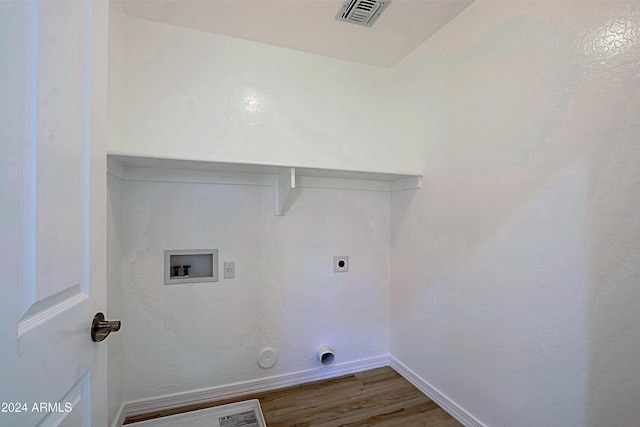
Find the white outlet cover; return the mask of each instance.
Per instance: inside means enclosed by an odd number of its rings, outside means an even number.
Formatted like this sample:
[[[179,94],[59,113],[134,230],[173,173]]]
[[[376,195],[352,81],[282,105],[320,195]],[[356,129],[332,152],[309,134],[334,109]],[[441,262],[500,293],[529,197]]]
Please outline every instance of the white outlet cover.
[[[226,279],[231,279],[235,278],[235,262],[231,261],[225,261],[223,264],[223,278]]]
[[[259,355],[258,360],[258,365],[262,368],[266,368],[264,369],[271,368],[276,363],[277,359],[277,354],[274,348],[270,347],[262,349]]]
[[[334,268],[334,272],[348,272],[349,270],[349,256],[344,255],[346,256],[334,256],[334,260],[333,262]]]

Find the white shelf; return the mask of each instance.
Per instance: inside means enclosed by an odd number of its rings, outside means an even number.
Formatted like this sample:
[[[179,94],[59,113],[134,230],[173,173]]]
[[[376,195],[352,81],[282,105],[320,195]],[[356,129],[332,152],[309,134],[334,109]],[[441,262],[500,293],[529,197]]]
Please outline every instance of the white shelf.
[[[108,154],[108,172],[120,178],[127,180],[171,182],[184,182],[257,185],[271,186],[274,190],[274,215],[283,215],[291,190],[298,187],[319,188],[333,188],[378,191],[395,191],[421,188],[422,175],[366,171],[343,170],[275,165],[240,163],[229,163],[144,157]]]

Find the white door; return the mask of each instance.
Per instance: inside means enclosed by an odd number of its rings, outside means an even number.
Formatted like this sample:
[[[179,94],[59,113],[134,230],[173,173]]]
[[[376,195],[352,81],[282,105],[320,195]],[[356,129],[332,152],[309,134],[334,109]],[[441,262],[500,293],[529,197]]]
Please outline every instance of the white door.
[[[105,150],[107,25],[108,3],[101,1],[57,1],[14,0],[0,2],[0,406],[0,426],[106,426],[106,343],[93,343],[90,334],[91,321],[97,311],[106,311]]]

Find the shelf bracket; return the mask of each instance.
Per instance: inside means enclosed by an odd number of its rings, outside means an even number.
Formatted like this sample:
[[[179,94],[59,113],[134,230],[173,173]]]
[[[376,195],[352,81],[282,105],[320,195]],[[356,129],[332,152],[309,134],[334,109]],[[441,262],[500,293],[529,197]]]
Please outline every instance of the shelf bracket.
[[[276,183],[274,187],[275,215],[280,216],[284,215],[286,203],[292,189],[294,189],[296,185],[295,178],[295,168],[291,167],[292,168],[281,168],[278,174]]]

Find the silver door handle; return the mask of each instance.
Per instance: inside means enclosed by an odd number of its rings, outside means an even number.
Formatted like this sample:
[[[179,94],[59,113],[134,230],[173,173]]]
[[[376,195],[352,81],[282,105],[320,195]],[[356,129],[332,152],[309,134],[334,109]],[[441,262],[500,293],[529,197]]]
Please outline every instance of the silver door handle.
[[[121,321],[106,321],[103,313],[99,312],[94,317],[92,322],[91,331],[91,337],[94,342],[100,342],[104,340],[111,332],[115,332],[121,329]]]

